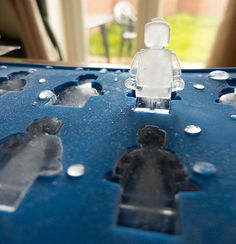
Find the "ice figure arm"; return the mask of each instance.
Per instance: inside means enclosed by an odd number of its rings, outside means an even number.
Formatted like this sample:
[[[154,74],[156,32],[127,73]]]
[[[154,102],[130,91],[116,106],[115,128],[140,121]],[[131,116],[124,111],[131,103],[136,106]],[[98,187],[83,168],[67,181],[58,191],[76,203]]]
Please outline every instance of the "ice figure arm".
[[[184,89],[185,83],[183,79],[181,77],[181,69],[179,61],[175,53],[173,52],[171,53],[172,57],[172,62],[173,72],[173,76],[172,91],[179,91]]]
[[[129,89],[135,90],[136,88],[137,77],[137,73],[138,67],[140,63],[140,52],[137,52],[133,59],[130,70],[129,74],[129,78],[125,81],[125,86]]]

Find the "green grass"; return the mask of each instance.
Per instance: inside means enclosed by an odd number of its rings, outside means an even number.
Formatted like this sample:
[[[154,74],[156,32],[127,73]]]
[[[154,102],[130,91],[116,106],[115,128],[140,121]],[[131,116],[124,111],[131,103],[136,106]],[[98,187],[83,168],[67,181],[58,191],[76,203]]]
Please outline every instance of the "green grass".
[[[170,23],[171,29],[171,39],[170,43],[169,48],[175,51],[180,59],[182,61],[205,62],[209,56],[215,37],[219,22],[219,18],[215,17],[203,16],[192,15],[181,13],[173,15],[165,19]],[[113,23],[108,29],[108,37],[110,48],[110,52],[111,56],[119,56],[120,45],[121,35],[121,27],[117,24]],[[104,55],[104,51],[101,37],[100,32],[92,32],[90,36],[89,43],[89,50],[91,55]],[[132,51],[130,55],[127,51],[127,46],[125,46],[123,56],[132,56],[135,52],[135,42]]]
[[[112,23],[108,29],[108,40],[109,46],[110,56],[119,56],[120,50],[121,36],[122,30],[121,26],[115,23]],[[104,49],[101,35],[99,30],[95,31],[97,32],[92,32],[90,33],[89,44],[89,53],[92,55],[99,55],[103,56],[104,54]],[[128,53],[127,46],[128,43],[125,43],[123,51],[123,56],[130,57],[134,54],[136,49],[135,45],[135,41],[133,41],[132,44],[132,49],[130,53]]]
[[[219,22],[219,19],[215,17],[199,16],[190,15],[186,14],[177,14],[166,19],[172,27],[171,34],[171,39],[169,48],[173,49],[177,54],[181,61],[193,61],[202,62],[206,61],[209,56],[211,49],[212,45],[213,45]]]

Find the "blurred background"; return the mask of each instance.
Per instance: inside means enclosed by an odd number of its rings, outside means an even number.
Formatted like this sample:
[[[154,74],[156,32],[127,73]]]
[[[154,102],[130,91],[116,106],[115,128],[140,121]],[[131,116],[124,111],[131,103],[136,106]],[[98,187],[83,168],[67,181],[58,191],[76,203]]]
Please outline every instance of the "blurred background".
[[[143,40],[145,23],[159,15],[168,21],[172,29],[169,48],[174,50],[179,58],[183,68],[222,67],[236,66],[236,0],[230,0],[104,0],[0,0],[0,50],[1,60],[26,59],[30,61],[50,63],[50,61],[78,65],[98,65],[103,66],[108,64],[117,65],[129,65],[136,51],[145,47]]]

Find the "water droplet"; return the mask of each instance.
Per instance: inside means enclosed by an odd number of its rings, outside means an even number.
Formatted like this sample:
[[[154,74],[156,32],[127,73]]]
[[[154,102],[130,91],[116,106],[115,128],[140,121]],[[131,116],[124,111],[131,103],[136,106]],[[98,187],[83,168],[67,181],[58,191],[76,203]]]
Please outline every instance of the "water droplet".
[[[46,79],[44,78],[40,78],[38,82],[41,84],[45,83],[46,81]]]
[[[114,81],[118,81],[118,77],[116,77],[115,76]]]
[[[45,69],[53,69],[53,66],[47,65],[46,67],[45,65]]]
[[[115,73],[116,74],[118,75],[122,73],[121,70],[116,70]]]
[[[200,127],[195,125],[187,125],[184,130],[187,134],[198,134],[202,131]]]
[[[3,65],[1,67],[0,65],[0,69],[7,69],[7,66]]]
[[[37,69],[31,68],[27,71],[30,73],[33,73],[37,71]]]
[[[78,71],[82,71],[84,69],[81,67],[77,67],[73,70]]]
[[[67,170],[67,174],[72,177],[79,177],[83,175],[84,175],[85,171],[85,167],[81,164],[73,164],[75,165],[71,165]]]
[[[104,68],[100,70],[99,73],[103,74],[107,73],[107,69]]]
[[[89,111],[92,111],[92,108],[88,108]]]
[[[236,120],[236,114],[234,114],[229,117],[233,120]]]
[[[205,89],[205,86],[201,84],[197,84],[193,85],[194,88],[198,90],[202,90]]]
[[[50,90],[44,90],[42,91],[41,91],[38,97],[43,100],[45,99],[49,99],[53,97],[54,96],[56,95]]]
[[[37,102],[35,101],[32,103],[33,104],[31,105],[35,107],[37,104]]]
[[[198,162],[193,165],[192,169],[195,173],[205,176],[211,176],[215,174],[216,173],[216,169],[214,165],[208,162]]]
[[[111,121],[111,124],[114,124],[114,121]]]
[[[208,75],[210,79],[217,80],[225,80],[229,79],[230,76],[227,72],[219,70],[215,70],[215,71],[210,72],[209,75]]]

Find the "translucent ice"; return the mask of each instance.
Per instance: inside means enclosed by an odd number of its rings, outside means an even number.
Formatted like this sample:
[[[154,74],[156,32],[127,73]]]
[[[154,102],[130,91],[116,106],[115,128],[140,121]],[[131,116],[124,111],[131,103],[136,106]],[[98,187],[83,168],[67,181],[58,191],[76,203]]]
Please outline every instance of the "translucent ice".
[[[170,28],[168,24],[161,18],[156,18],[145,25],[145,43],[148,48],[137,52],[133,60],[130,71],[130,76],[125,83],[126,87],[136,91],[136,111],[152,112],[159,113],[164,113],[168,114],[170,109],[171,91],[179,91],[184,89],[184,82],[181,78],[181,70],[179,62],[175,53],[164,47],[169,44]]]
[[[236,120],[236,114],[233,114],[229,117],[233,120]]]
[[[26,71],[20,71],[18,72],[14,72],[10,74],[6,77],[0,77],[0,96],[10,91],[17,91],[22,90],[22,88],[26,85],[26,81],[22,78],[30,74]]]
[[[233,93],[228,93],[223,95],[219,98],[219,102],[222,103],[231,105],[235,107],[236,107],[236,91],[235,89]]]
[[[96,82],[93,82],[89,79],[88,79],[79,84],[78,82],[69,82],[55,88],[56,98],[56,100],[52,99],[49,103],[53,104],[54,105],[61,105],[74,106],[83,107],[91,96],[99,96],[101,93],[102,88],[100,84]]]
[[[125,82],[125,86],[129,89],[135,90],[136,88],[136,81],[135,77],[130,76]]]
[[[179,228],[178,223],[179,208],[178,193],[182,191],[199,191],[200,187],[189,180],[188,173],[176,154],[164,150],[167,140],[167,133],[156,126],[149,125],[137,131],[137,141],[141,147],[132,147],[126,150],[119,158],[116,163],[112,173],[106,175],[107,179],[121,184],[120,196],[120,203],[117,209],[117,224],[125,227],[134,228],[171,234],[176,234]]]
[[[60,138],[56,135],[59,131],[63,123],[56,118],[44,118],[33,121],[28,127],[26,133],[20,133],[11,135],[0,140],[0,210],[11,211],[15,211],[29,188],[38,176],[43,175],[56,175],[60,173],[62,169],[61,160],[63,149]]]
[[[144,41],[146,46],[149,47],[158,46],[163,47],[168,45],[169,44],[170,36],[170,26],[161,18],[159,18],[157,17],[150,22],[145,25],[145,37]]]

